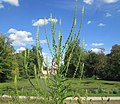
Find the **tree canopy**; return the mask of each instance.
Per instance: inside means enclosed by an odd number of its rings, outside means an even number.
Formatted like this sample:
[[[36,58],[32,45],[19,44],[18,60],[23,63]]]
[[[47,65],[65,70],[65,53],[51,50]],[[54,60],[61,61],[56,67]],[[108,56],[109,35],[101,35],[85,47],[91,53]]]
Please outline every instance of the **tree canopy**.
[[[91,51],[87,51],[81,46],[79,41],[75,42],[77,43],[71,42],[68,43],[68,48],[67,48],[65,53],[64,62],[61,68],[62,73],[66,73],[66,77],[75,77],[77,78],[81,76],[81,73],[85,74],[84,75],[84,77],[91,77],[95,76],[95,78],[97,78],[109,80],[120,80],[120,45],[116,44],[112,46],[111,52],[108,54],[104,54],[103,52],[99,53],[95,53]],[[19,71],[19,76],[25,78],[25,70],[24,63],[25,51],[18,53],[16,53],[9,38],[7,36],[0,34],[0,82],[3,82],[7,80],[12,78],[12,74],[17,67]],[[38,67],[38,61],[37,59],[39,55],[39,58],[41,63],[39,63],[42,67],[44,58],[43,55],[41,54],[42,50],[41,46],[40,48],[40,45],[38,49],[39,53],[37,56],[36,53],[37,53],[36,46],[32,46],[31,50],[30,48],[29,51],[29,59],[26,60],[28,64],[28,69],[29,69],[28,73],[30,76],[34,76],[34,64],[36,67],[36,69],[40,69]],[[84,71],[82,71],[83,66],[84,64]],[[66,65],[69,63],[69,66]],[[27,48],[26,50],[28,50]],[[77,74],[74,74],[75,73]]]
[[[72,42],[69,42],[68,45],[68,49],[66,51],[64,61],[64,66],[66,66],[69,59],[70,58],[70,62],[67,73],[67,77],[71,77],[70,78],[74,76],[74,73],[76,73],[75,77],[78,77],[76,78],[80,77],[80,73],[81,73],[82,66],[84,59],[84,55],[85,53],[82,47],[80,47],[80,44],[79,39],[76,43]],[[72,54],[70,57],[71,50],[72,52]],[[72,49],[74,47],[73,51]],[[66,68],[65,70],[67,70]]]
[[[11,76],[11,70],[15,69],[14,68],[14,64],[15,62],[13,60],[14,56],[13,58],[14,54],[14,49],[12,45],[11,44],[11,40],[10,42],[9,38],[4,35],[0,34],[0,73],[1,73],[3,77],[1,79],[0,77],[0,82],[4,81],[5,80],[10,78]]]

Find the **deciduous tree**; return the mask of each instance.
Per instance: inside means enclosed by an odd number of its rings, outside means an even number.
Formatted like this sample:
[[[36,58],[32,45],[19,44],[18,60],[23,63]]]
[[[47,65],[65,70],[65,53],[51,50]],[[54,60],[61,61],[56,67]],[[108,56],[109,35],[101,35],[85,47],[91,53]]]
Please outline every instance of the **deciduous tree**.
[[[10,40],[7,36],[0,34],[0,74],[1,72],[3,77],[0,79],[1,81],[0,82],[5,81],[5,80],[10,78],[11,76],[11,70],[15,69],[14,68],[14,61],[16,60],[13,60],[14,50],[13,46],[11,45],[11,41]]]

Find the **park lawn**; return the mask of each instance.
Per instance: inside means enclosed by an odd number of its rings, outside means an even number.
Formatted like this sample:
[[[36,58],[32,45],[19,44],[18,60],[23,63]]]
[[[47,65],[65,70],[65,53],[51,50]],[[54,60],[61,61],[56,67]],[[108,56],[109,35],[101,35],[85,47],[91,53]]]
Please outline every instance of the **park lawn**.
[[[71,79],[66,82],[72,83],[71,84],[71,86],[70,93],[74,93],[76,92],[80,94],[80,96],[85,96],[85,94],[86,92],[88,96],[120,96],[120,82],[118,81],[111,81],[99,80],[89,79],[85,79],[79,80],[81,79],[73,78],[75,79]],[[18,81],[18,87],[19,93],[20,95],[29,96],[36,96],[35,90],[31,85],[28,80],[24,79],[23,81],[23,79]],[[12,82],[0,83],[0,95],[11,95],[13,94],[14,96],[14,83],[11,81]],[[43,89],[44,92],[44,86],[43,82],[44,83],[42,79],[40,79],[40,83],[41,82],[39,86],[37,84],[35,79],[31,79],[31,80],[36,87],[37,85],[37,88]],[[86,91],[87,89],[87,93]]]
[[[120,96],[120,82],[118,81],[110,81],[102,80],[88,79],[78,80],[80,79],[72,79],[70,80],[72,84],[71,83],[71,88],[75,90],[78,90],[76,91],[81,93],[84,92],[84,94],[86,89],[87,89],[88,95],[91,96]],[[84,91],[81,91],[82,90]]]
[[[115,88],[120,88],[120,82],[118,81],[111,81],[101,80],[87,79],[80,80],[78,79],[72,79],[70,80],[72,84],[71,84],[73,88],[88,88],[86,89],[93,88],[104,88],[110,90],[114,89]]]

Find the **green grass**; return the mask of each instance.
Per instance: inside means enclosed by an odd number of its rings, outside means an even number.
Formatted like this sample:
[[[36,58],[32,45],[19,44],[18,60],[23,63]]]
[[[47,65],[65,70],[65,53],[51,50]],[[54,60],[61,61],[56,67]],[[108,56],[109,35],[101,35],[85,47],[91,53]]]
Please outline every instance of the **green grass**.
[[[88,79],[84,79],[80,81],[80,79],[71,79],[67,82],[71,83],[71,86],[70,93],[74,94],[73,93],[77,92],[81,95],[79,96],[85,96],[85,92],[87,88],[88,94],[88,96],[120,96],[120,82],[116,81],[110,81],[100,80]],[[18,87],[19,93],[20,95],[29,96],[36,96],[35,90],[34,89],[30,84],[28,80],[19,80],[18,83]],[[14,95],[14,83],[12,82],[7,82],[5,83],[0,83],[0,95],[7,95],[5,94],[10,95]],[[42,79],[40,79],[41,83],[41,87],[44,91],[44,84]],[[36,82],[35,79],[30,80],[32,81],[35,86],[36,86]]]
[[[82,93],[81,89],[82,90],[83,90],[84,93],[87,88],[88,93],[88,96],[120,96],[120,82],[116,81],[110,81],[100,80],[88,79],[84,79],[81,81],[78,79],[72,79],[74,80],[70,80],[72,84],[71,83],[71,88],[75,90],[78,90],[76,91]]]
[[[0,104],[39,104],[43,104],[43,102],[44,101],[35,99],[33,100],[32,98],[32,100],[28,98],[23,100],[19,100],[19,103],[15,101],[13,100],[15,99],[11,99],[7,98],[9,99],[4,98],[0,98]],[[13,102],[14,102],[15,103],[13,103]]]

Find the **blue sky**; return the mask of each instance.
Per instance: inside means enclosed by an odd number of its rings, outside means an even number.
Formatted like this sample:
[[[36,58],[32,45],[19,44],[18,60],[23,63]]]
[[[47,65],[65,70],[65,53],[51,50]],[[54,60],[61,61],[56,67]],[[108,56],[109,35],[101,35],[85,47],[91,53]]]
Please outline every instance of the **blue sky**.
[[[62,21],[63,42],[65,41],[69,33],[72,24],[73,18],[73,12],[75,0],[0,0],[0,32],[4,34],[5,34],[11,38],[13,46],[15,47],[16,51],[24,50],[25,48],[29,47],[35,43],[35,39],[36,27],[39,23],[40,27],[40,35],[41,45],[43,48],[44,55],[49,55],[45,38],[43,30],[43,20],[45,16],[47,21],[48,35],[50,40],[51,38],[51,34],[49,34],[50,25],[49,22],[50,13],[52,13],[53,17],[57,22],[57,30],[59,27],[59,22],[61,18],[63,20]],[[119,36],[120,32],[120,0],[78,0],[77,21],[78,25],[79,24],[81,16],[81,9],[83,5],[85,8],[85,13],[83,25],[80,37],[80,39],[84,39],[85,43],[85,49],[90,50],[92,50],[96,52],[100,51],[100,48],[105,48],[105,53],[109,53],[111,48],[114,44],[120,44],[120,40]]]

